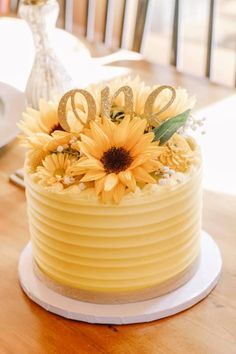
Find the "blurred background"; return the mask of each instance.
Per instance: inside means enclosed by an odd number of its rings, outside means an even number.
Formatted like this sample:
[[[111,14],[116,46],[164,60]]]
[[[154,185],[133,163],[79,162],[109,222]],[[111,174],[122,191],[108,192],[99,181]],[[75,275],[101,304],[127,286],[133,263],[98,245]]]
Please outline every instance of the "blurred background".
[[[91,41],[102,42],[109,48],[122,48],[141,52],[145,58],[153,62],[165,65],[170,64],[176,65],[178,70],[198,76],[208,76],[214,82],[233,87],[235,86],[236,50],[236,0],[230,0],[120,0],[60,0],[60,14],[57,25],[78,36],[84,36]],[[0,15],[17,16],[19,1],[15,0],[0,0]]]

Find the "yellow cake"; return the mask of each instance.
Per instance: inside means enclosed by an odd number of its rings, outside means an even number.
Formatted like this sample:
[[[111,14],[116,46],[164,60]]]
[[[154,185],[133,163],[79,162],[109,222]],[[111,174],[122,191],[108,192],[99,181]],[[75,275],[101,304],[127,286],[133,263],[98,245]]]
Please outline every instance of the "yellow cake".
[[[138,301],[155,297],[173,290],[189,280],[197,269],[200,252],[201,210],[201,178],[202,172],[200,151],[195,141],[176,130],[168,137],[163,133],[175,124],[179,118],[173,120],[193,103],[176,89],[174,98],[179,100],[177,105],[169,96],[170,105],[158,115],[158,124],[146,122],[147,104],[137,106],[137,93],[141,86],[135,89],[132,81],[123,91],[127,96],[130,92],[127,88],[133,88],[133,98],[136,99],[135,116],[126,104],[123,114],[117,122],[106,117],[105,107],[96,106],[97,112],[93,117],[84,118],[86,104],[93,106],[93,102],[84,96],[88,93],[95,93],[94,88],[87,91],[73,92],[74,96],[68,95],[58,103],[41,103],[40,112],[29,109],[20,125],[26,136],[22,139],[30,149],[27,155],[25,167],[25,178],[29,220],[34,262],[33,266],[37,275],[46,285],[67,296],[81,300],[98,303],[118,303]],[[113,99],[117,108],[125,102],[117,102],[120,98],[119,93]],[[153,102],[158,101],[166,86],[154,98]],[[155,88],[146,91],[146,102]],[[137,114],[138,108],[144,112],[142,116]],[[168,126],[162,125],[168,121]]]

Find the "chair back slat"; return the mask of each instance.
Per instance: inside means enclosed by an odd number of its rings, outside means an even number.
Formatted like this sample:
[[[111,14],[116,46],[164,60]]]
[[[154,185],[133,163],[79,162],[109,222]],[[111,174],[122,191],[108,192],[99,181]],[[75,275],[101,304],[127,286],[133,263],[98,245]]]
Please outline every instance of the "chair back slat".
[[[175,66],[178,67],[179,65],[179,56],[180,36],[180,29],[181,9],[181,0],[175,0],[174,11],[173,21],[172,34],[171,49],[170,64]]]
[[[135,29],[134,33],[133,48],[131,48],[135,51],[140,52],[142,48],[143,42],[143,35],[145,27],[146,21],[146,17],[148,10],[148,6],[150,2],[147,0],[138,0],[138,5],[136,19]]]
[[[143,53],[144,51],[145,44],[146,38],[149,32],[151,24],[153,12],[154,4],[154,0],[148,0],[148,2],[146,12],[145,21],[144,26],[143,33],[141,41],[140,49],[140,53]]]
[[[94,28],[95,22],[96,4],[96,0],[87,0],[87,20],[86,35],[87,39],[92,40],[94,39]]]
[[[127,0],[124,0],[123,2],[123,6],[121,16],[121,24],[119,40],[119,48],[122,48],[124,43],[125,35],[125,31],[124,33],[125,27],[125,16],[126,12]]]
[[[209,13],[208,31],[207,46],[206,62],[206,66],[205,73],[206,77],[211,78],[212,76],[212,64],[213,52],[214,42],[215,30],[216,4],[216,0],[210,0]]]
[[[119,39],[119,46],[120,48],[125,47],[125,41],[126,25],[128,20],[127,9],[128,4],[128,0],[124,0],[123,3],[123,5],[121,17],[121,27]]]
[[[106,3],[106,9],[105,22],[105,26],[103,39],[104,43],[108,46],[112,46],[113,29],[115,12],[115,0],[107,0]]]
[[[73,9],[74,1],[72,0],[67,0],[65,1],[64,2],[64,26],[66,31],[71,32],[73,31]]]

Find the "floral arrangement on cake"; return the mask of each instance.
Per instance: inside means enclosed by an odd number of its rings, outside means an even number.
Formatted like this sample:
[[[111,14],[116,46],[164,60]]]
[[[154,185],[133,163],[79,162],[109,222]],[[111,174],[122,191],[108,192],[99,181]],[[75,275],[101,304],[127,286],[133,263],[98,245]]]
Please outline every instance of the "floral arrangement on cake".
[[[79,193],[86,188],[93,188],[95,193],[102,202],[112,202],[119,203],[126,193],[135,192],[136,188],[141,189],[150,184],[166,185],[179,174],[186,174],[196,162],[197,157],[195,141],[185,134],[185,129],[194,119],[189,114],[195,103],[195,98],[188,96],[185,89],[168,86],[160,86],[148,87],[138,78],[132,80],[128,79],[117,79],[105,85],[97,85],[91,86],[85,90],[72,90],[65,94],[60,100],[53,102],[40,101],[39,111],[28,107],[18,125],[24,134],[20,137],[23,144],[28,148],[25,167],[26,173],[32,177],[35,182],[48,190]],[[195,126],[199,122],[194,121]]]

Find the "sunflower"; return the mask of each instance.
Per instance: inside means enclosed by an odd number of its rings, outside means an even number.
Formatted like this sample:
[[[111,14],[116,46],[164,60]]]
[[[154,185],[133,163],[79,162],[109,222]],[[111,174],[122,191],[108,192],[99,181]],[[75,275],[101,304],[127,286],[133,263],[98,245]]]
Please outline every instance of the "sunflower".
[[[52,153],[54,154],[47,155],[43,161],[42,159],[42,165],[37,167],[36,171],[33,175],[34,179],[36,179],[39,184],[47,187],[52,186],[59,183],[64,187],[66,187],[74,183],[75,179],[71,177],[69,173],[70,169],[77,160],[77,159],[69,154],[65,153]]]
[[[64,131],[60,124],[58,120],[58,112],[57,114],[58,103],[48,102],[44,100],[40,100],[39,107],[38,111],[31,108],[27,108],[25,113],[23,113],[23,119],[18,124],[18,126],[25,135],[20,136],[21,141],[24,146],[35,149],[44,147],[45,150],[54,151],[58,145],[62,145],[67,144],[74,136],[78,137],[80,132],[83,130],[83,126],[76,118],[73,112],[72,112],[70,104],[68,104],[67,116],[67,120],[71,130],[72,131],[68,132]]]
[[[39,106],[39,110],[35,110],[35,109],[28,107],[23,114],[23,119],[18,124],[21,130],[28,136],[38,133],[44,133],[50,135],[53,131],[57,130],[61,130],[58,120],[57,115],[57,105],[52,102],[48,102],[44,100],[40,100]]]
[[[190,167],[193,163],[196,155],[194,149],[193,143],[187,139],[180,135],[176,133],[172,137],[166,144],[162,153],[159,158],[163,165],[167,166],[172,169],[178,172],[187,172]]]
[[[101,122],[92,121],[86,135],[81,134],[81,152],[82,156],[79,161],[72,166],[70,170],[72,176],[81,176],[80,182],[89,182],[93,180],[96,194],[101,197],[102,201],[105,202],[113,200],[115,203],[119,203],[126,191],[135,191],[137,182],[141,184],[152,183],[156,183],[156,180],[149,174],[162,166],[157,157],[162,153],[164,147],[159,147],[157,143],[153,143],[154,133],[144,133],[147,123],[145,119],[137,118],[130,119],[127,115],[120,124],[115,124],[110,120],[104,117]]]

